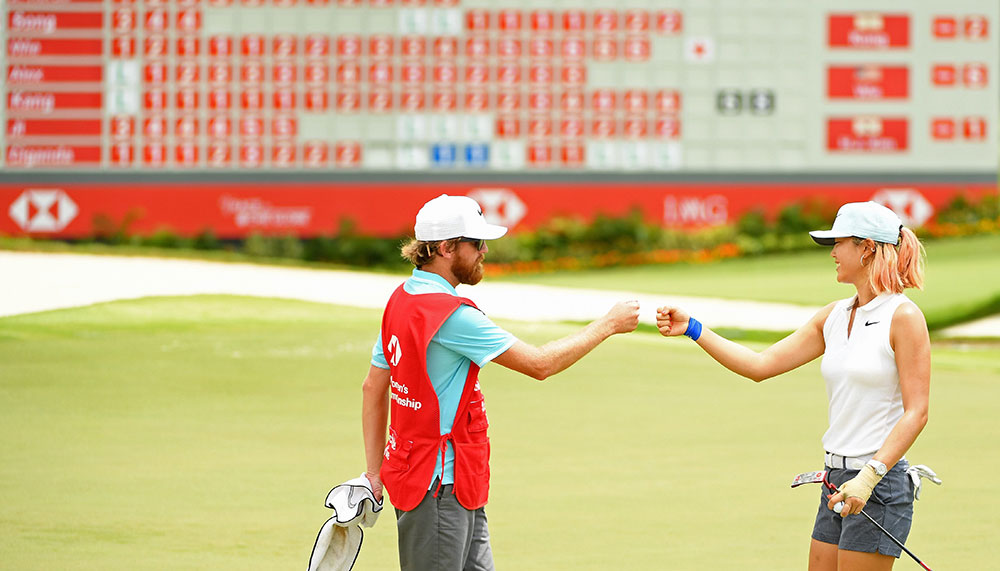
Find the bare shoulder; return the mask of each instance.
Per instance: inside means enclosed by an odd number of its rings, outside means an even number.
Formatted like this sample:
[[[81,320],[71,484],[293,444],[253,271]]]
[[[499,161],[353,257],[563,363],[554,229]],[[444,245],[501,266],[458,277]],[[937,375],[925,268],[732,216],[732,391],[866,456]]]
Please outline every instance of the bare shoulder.
[[[817,312],[816,317],[822,318],[824,320],[828,317],[834,308],[841,301],[837,300],[829,303]]]
[[[921,310],[913,303],[908,301],[901,304],[894,312],[890,329],[890,337],[894,347],[896,338],[905,341],[910,341],[925,340],[928,336],[926,320]]]
[[[899,305],[894,312],[892,321],[894,325],[898,324],[903,325],[926,325],[925,317],[919,307],[910,300]]]
[[[838,302],[834,301],[821,308],[811,317],[809,321],[802,325],[797,331],[812,334],[816,334],[822,337],[824,326],[833,309]]]
[[[833,301],[823,307],[815,314],[811,320],[811,323],[819,325],[821,328],[836,306],[840,301]]]

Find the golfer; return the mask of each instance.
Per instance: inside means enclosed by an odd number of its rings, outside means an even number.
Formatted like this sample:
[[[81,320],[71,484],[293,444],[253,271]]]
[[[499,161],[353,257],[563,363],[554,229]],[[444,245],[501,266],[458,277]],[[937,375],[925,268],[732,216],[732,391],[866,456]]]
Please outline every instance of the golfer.
[[[829,427],[822,439],[829,479],[840,490],[830,498],[822,495],[812,534],[809,561],[809,570],[890,570],[901,550],[860,514],[861,508],[904,543],[912,522],[912,489],[905,472],[909,464],[903,457],[927,422],[930,378],[930,344],[925,320],[920,310],[902,293],[906,287],[923,288],[923,259],[921,243],[890,209],[873,202],[847,203],[840,208],[831,230],[809,232],[820,245],[831,245],[838,282],[854,285],[856,296],[829,304],[794,333],[759,353],[721,337],[676,306],[658,308],[657,324],[662,336],[688,335],[725,368],[757,382],[789,371],[822,356],[821,367],[829,400]],[[839,515],[832,510],[840,500],[846,504]]]
[[[540,380],[566,369],[611,335],[633,331],[638,325],[638,301],[618,302],[608,313],[576,333],[538,348],[523,342],[489,320],[471,300],[458,296],[455,287],[460,284],[475,285],[482,279],[486,240],[502,237],[508,229],[487,223],[478,204],[469,197],[442,195],[426,203],[416,215],[415,239],[402,248],[402,255],[416,267],[411,275],[392,295],[384,311],[380,335],[374,345],[371,366],[363,384],[362,419],[368,477],[377,500],[385,487],[396,510],[400,567],[404,570],[494,570],[494,564],[484,506],[488,500],[490,443],[487,435],[488,419],[478,376],[481,367],[491,361]]]

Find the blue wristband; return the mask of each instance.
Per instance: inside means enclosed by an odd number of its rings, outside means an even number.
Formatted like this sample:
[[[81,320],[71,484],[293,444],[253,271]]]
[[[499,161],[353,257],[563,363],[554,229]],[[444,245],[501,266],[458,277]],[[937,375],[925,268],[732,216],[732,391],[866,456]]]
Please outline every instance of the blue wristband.
[[[684,335],[689,337],[696,342],[700,337],[702,332],[702,324],[693,317],[689,318],[689,323],[685,332]]]

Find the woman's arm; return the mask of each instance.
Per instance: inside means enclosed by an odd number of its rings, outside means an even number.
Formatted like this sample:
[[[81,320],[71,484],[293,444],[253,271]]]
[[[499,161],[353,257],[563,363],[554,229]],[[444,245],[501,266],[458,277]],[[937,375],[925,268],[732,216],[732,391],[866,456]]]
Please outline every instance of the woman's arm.
[[[749,348],[729,340],[704,327],[697,343],[718,362],[733,372],[758,382],[794,369],[822,355],[825,349],[823,334],[823,326],[835,303],[831,303],[819,311],[805,324],[790,335],[759,353]],[[682,309],[671,307],[660,307],[657,312],[657,326],[663,336],[675,336],[684,334],[687,330],[691,317]]]
[[[904,414],[888,436],[886,441],[874,457],[891,467],[901,458],[912,445],[928,421],[930,378],[930,341],[925,319],[921,311],[912,302],[900,306],[894,313],[890,333],[890,342],[894,350],[903,402]]]

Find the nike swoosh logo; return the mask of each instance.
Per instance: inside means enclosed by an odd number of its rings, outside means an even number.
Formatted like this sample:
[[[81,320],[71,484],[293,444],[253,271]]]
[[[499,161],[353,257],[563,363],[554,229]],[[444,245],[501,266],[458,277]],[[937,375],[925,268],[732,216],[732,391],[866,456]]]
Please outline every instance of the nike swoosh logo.
[[[881,322],[877,321],[872,322],[866,321],[865,326],[868,326],[873,325]]]
[[[362,507],[364,498],[357,501],[353,501],[349,498],[346,502],[348,506],[348,513],[342,515],[345,517],[350,517],[348,518],[353,519],[361,515],[363,511]]]

